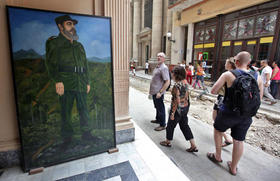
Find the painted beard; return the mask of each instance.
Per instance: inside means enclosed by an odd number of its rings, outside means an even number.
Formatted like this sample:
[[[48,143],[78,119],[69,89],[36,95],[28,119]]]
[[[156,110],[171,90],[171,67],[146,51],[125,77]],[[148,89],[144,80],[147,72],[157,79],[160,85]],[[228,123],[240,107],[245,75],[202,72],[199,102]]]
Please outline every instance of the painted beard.
[[[63,33],[69,38],[73,40],[77,40],[76,41],[80,38],[79,37],[77,34],[75,29],[73,28],[69,31],[67,31],[64,27],[63,29]]]

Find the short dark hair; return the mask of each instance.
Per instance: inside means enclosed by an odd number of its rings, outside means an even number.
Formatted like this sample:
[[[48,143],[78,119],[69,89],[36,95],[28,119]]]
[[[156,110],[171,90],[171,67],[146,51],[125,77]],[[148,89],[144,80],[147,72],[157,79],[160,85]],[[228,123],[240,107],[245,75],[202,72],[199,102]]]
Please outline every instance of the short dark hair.
[[[249,63],[252,65],[256,63],[258,62],[254,60],[253,60]]]
[[[185,67],[179,66],[175,66],[172,71],[173,75],[174,75],[175,79],[176,80],[180,81],[185,79],[186,77],[186,72],[184,68]]]

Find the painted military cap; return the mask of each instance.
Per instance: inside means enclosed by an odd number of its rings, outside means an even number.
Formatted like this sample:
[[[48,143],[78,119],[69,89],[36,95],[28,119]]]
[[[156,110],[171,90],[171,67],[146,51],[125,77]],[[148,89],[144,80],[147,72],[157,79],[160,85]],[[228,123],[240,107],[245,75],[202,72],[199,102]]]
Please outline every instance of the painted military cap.
[[[61,24],[65,21],[70,21],[68,20],[72,21],[75,25],[79,22],[77,20],[73,19],[68,15],[65,15],[61,16],[57,17],[56,16],[55,21],[57,25],[60,24]]]

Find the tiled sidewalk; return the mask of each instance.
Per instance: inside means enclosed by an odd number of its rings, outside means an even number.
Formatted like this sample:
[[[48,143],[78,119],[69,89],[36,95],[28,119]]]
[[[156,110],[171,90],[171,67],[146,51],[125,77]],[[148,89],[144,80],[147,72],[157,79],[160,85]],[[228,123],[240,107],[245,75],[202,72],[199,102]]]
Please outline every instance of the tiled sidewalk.
[[[172,180],[181,181],[187,181],[189,180],[174,164],[149,138],[136,124],[135,132],[136,134],[134,142],[117,145],[119,152],[111,154],[105,153],[69,162],[50,167],[44,169],[44,172],[31,176],[26,173],[23,173],[20,167],[11,168],[6,170],[0,178],[0,181],[49,181],[63,179],[63,181],[70,180],[93,180],[95,177],[94,181],[101,180],[115,181],[120,180],[135,181],[139,180],[148,181],[168,181]],[[135,172],[137,178],[123,176],[121,172],[121,166],[115,164],[127,164],[124,168],[128,168],[128,164],[130,164],[132,168],[132,172]],[[88,177],[75,176],[77,177],[71,177],[80,174],[84,174]],[[94,176],[90,177],[90,174],[95,174]],[[128,176],[133,173],[126,173]],[[121,174],[119,176],[115,173]]]

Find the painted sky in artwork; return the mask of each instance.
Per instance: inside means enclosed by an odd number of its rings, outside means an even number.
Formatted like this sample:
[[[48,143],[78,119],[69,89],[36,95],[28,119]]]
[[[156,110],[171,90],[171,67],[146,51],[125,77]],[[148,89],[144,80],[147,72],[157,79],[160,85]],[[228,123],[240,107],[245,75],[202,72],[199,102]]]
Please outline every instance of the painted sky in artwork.
[[[43,55],[45,54],[45,44],[47,39],[52,36],[57,36],[59,32],[55,22],[55,18],[62,15],[65,15],[65,13],[58,13],[43,11],[39,11],[27,9],[12,8],[10,6],[9,11],[10,28],[12,41],[12,45],[13,53],[22,49],[25,50],[34,49],[38,54]],[[79,39],[78,41],[81,42],[85,49],[87,57],[97,57],[102,58],[107,57],[111,57],[110,34],[110,23],[109,19],[97,17],[84,16],[78,15],[73,15],[69,14],[72,18],[77,20],[76,28]]]

